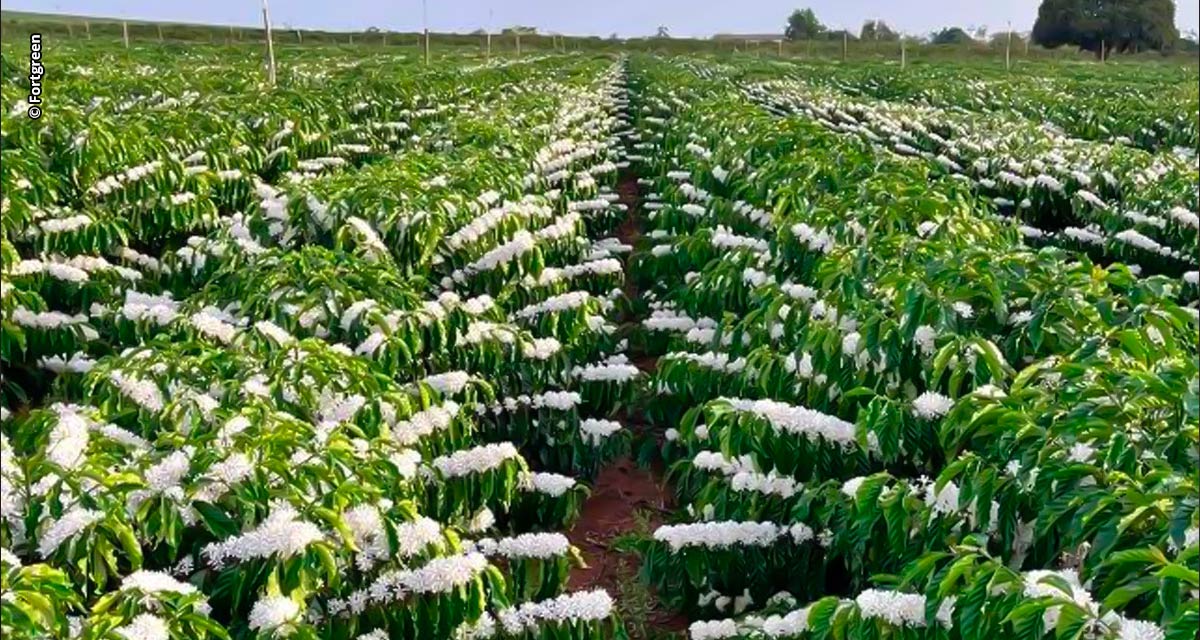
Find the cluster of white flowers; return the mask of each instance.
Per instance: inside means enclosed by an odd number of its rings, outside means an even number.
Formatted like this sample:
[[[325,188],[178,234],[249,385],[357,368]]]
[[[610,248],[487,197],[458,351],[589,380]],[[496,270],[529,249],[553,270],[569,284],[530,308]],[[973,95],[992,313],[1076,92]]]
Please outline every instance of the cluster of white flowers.
[[[887,590],[870,589],[860,592],[855,599],[860,615],[866,619],[880,619],[894,626],[919,628],[925,626],[925,596],[918,594],[911,594]]]
[[[633,246],[629,244],[622,243],[619,239],[610,237],[611,238],[603,238],[592,243],[592,244],[584,261],[591,261],[610,258],[615,254],[620,254],[632,252]]]
[[[913,415],[925,420],[934,420],[947,414],[954,407],[954,402],[951,398],[936,392],[930,391],[926,391],[912,401]]]
[[[609,201],[603,198],[596,198],[596,199],[572,201],[568,205],[568,211],[602,211],[607,209],[612,205]],[[594,185],[594,179],[589,176],[577,180],[577,187],[583,187],[584,185],[579,183],[585,183],[589,181]]]
[[[620,260],[605,257],[577,264],[570,265],[560,268],[548,267],[536,278],[528,275],[524,283],[530,286],[544,286],[558,282],[593,275],[611,275],[624,272]]]
[[[479,258],[451,276],[456,281],[462,281],[468,275],[492,270],[505,264],[532,250],[535,245],[535,239],[532,233],[522,229],[516,233],[511,240],[493,248]]]
[[[1167,246],[1163,245],[1156,241],[1133,229],[1126,229],[1117,233],[1113,236],[1116,240],[1151,253],[1167,257],[1184,259],[1184,256]]]
[[[11,320],[22,327],[37,329],[56,329],[78,325],[83,329],[85,337],[96,335],[94,331],[86,325],[88,318],[83,314],[70,315],[55,311],[35,312],[23,307],[17,307],[12,310]]]
[[[148,488],[130,493],[128,497],[128,504],[131,511],[145,500],[158,495],[163,495],[174,500],[182,500],[184,496],[181,484],[183,480],[188,474],[194,449],[190,447],[185,447],[169,454],[161,460],[147,468],[142,475]]]
[[[933,355],[936,350],[936,331],[930,325],[921,325],[916,330],[914,334],[914,341],[920,351],[921,355],[925,357],[929,357]]]
[[[715,329],[718,325],[716,321],[710,318],[694,319],[671,309],[657,309],[652,311],[650,318],[642,321],[643,326],[650,331],[669,331],[686,333],[696,328]]]
[[[485,472],[498,467],[509,460],[520,459],[520,455],[513,443],[504,442],[484,445],[469,449],[460,450],[448,455],[435,458],[430,464],[445,478],[461,477],[466,475]]]
[[[336,615],[343,613],[357,614],[363,612],[369,603],[380,605],[403,600],[411,594],[444,593],[468,583],[485,570],[488,565],[485,556],[477,553],[434,558],[424,565],[415,569],[390,571],[381,575],[369,586],[353,593],[346,599],[331,600],[328,604],[329,613]]]
[[[48,275],[57,280],[76,284],[86,282],[90,279],[88,272],[84,270],[71,265],[58,262],[47,262],[35,259],[26,259],[20,261],[4,275],[9,278],[43,274]]]
[[[531,396],[523,394],[518,396],[505,398],[489,408],[482,405],[477,405],[477,411],[482,412],[489,409],[497,415],[503,412],[514,412],[525,407],[536,409],[548,409],[560,411],[570,411],[582,402],[582,397],[579,393],[571,391],[548,391]]]
[[[421,381],[444,395],[454,396],[462,392],[471,379],[470,374],[465,371],[452,371],[444,373],[428,376]]]
[[[641,373],[637,367],[629,364],[607,362],[599,364],[591,364],[574,368],[571,372],[573,376],[585,381],[594,382],[598,381],[624,383],[638,377]]]
[[[556,339],[552,337],[535,338],[531,341],[523,342],[521,347],[523,356],[535,360],[543,361],[548,359],[561,351],[561,343]]]
[[[501,324],[485,321],[475,321],[468,325],[466,333],[459,336],[459,340],[467,344],[476,344],[491,340],[497,341],[507,345],[516,341],[518,334],[516,327],[508,324]]]
[[[129,623],[115,628],[113,632],[126,640],[171,640],[170,626],[162,619],[150,613],[141,613],[134,617]]]
[[[295,343],[296,339],[288,332],[271,321],[263,320],[255,323],[254,328],[259,332],[281,346],[288,346]]]
[[[132,375],[128,375],[119,370],[114,370],[109,373],[109,380],[116,385],[122,394],[141,407],[153,413],[158,413],[164,408],[165,402],[161,391],[156,383]]]
[[[407,419],[398,421],[391,425],[391,434],[394,441],[402,445],[413,445],[429,435],[447,428],[460,411],[460,405],[452,401],[446,401],[443,405],[431,407],[414,414]]]
[[[369,357],[375,357],[380,347],[384,345],[387,341],[388,337],[386,333],[379,331],[374,331],[354,349],[354,354]]]
[[[806,408],[766,399],[755,400],[739,399],[726,399],[735,411],[754,414],[766,420],[775,431],[799,435],[811,439],[820,438],[845,447],[855,446],[855,425],[833,416]]]
[[[689,637],[693,640],[722,640],[739,636],[740,632],[734,620],[730,619],[722,619],[724,620],[702,621],[693,622],[689,627]]]
[[[1104,246],[1106,240],[1105,236],[1089,228],[1069,227],[1065,227],[1060,233],[1068,238],[1083,244],[1098,246]]]
[[[591,445],[598,446],[606,439],[618,431],[622,429],[622,425],[617,422],[609,420],[593,419],[589,418],[581,421],[580,428],[584,441]]]
[[[564,534],[556,533],[525,533],[513,537],[503,538],[496,540],[486,538],[479,540],[474,543],[475,550],[487,556],[500,556],[510,559],[530,558],[535,559],[546,559],[563,556],[568,553],[571,544]]]
[[[653,535],[654,539],[667,544],[674,554],[687,547],[694,546],[723,549],[738,545],[755,546],[768,546],[775,543],[788,530],[770,522],[736,521],[721,521],[672,525],[666,525],[658,528]]]
[[[102,178],[88,188],[88,194],[94,196],[105,196],[129,183],[136,182],[149,175],[158,171],[163,165],[162,161],[155,160],[141,165],[134,166],[122,172]]]
[[[577,482],[574,478],[558,474],[545,472],[534,472],[522,474],[519,486],[521,490],[543,494],[552,497],[560,497],[576,486]]]
[[[178,303],[172,299],[170,292],[160,295],[151,295],[132,290],[126,290],[124,303],[121,309],[121,314],[126,318],[132,321],[149,321],[160,326],[165,326],[178,317]]]
[[[208,482],[196,492],[194,499],[206,502],[214,503],[227,493],[230,489],[252,476],[256,467],[247,455],[240,452],[234,452],[225,459],[210,466],[203,475],[204,480]]]
[[[96,361],[87,356],[85,352],[77,352],[68,357],[58,356],[50,356],[41,358],[38,363],[40,367],[59,374],[68,373],[86,373],[92,369],[95,365]]]
[[[585,291],[573,291],[553,296],[541,302],[527,306],[513,313],[513,317],[520,319],[528,319],[542,314],[559,312],[581,307],[591,299],[591,294]]]
[[[369,254],[377,258],[389,255],[387,247],[383,242],[371,224],[361,218],[352,216],[346,219],[346,223],[357,235],[362,241]]]
[[[274,504],[268,517],[256,527],[223,541],[208,544],[201,551],[213,568],[223,568],[228,561],[243,561],[275,556],[286,558],[302,553],[310,544],[324,539],[323,533],[316,525],[299,519],[299,514],[292,506],[284,504]]]
[[[1168,211],[1168,215],[1174,220],[1181,225],[1195,229],[1200,229],[1200,215],[1185,208],[1180,206],[1175,206]]]
[[[203,335],[215,339],[224,344],[232,343],[237,334],[238,328],[230,322],[230,317],[214,307],[206,307],[198,312],[191,315],[188,320],[190,325]]]
[[[733,205],[734,212],[746,217],[749,221],[764,229],[772,230],[772,220],[769,212],[743,201],[735,201]]]
[[[744,357],[731,359],[728,353],[708,351],[700,354],[685,352],[671,352],[664,355],[660,360],[680,360],[687,361],[705,368],[726,373],[737,373],[745,369],[747,363]]]
[[[735,473],[729,479],[730,488],[736,491],[741,492],[745,491],[759,493],[765,495],[776,495],[784,499],[792,497],[802,485],[793,478],[779,474],[775,469],[765,473],[743,470]]]
[[[45,219],[38,222],[39,228],[45,233],[69,233],[90,226],[94,221],[91,216],[84,214],[77,214],[68,216]]]
[[[67,470],[77,469],[85,461],[89,439],[89,433],[92,427],[90,421],[76,411],[75,406],[56,404],[52,407],[58,417],[50,432],[46,450],[47,460]]]
[[[363,314],[372,309],[378,307],[378,303],[372,299],[369,298],[356,301],[347,307],[342,313],[339,324],[343,331],[350,331],[355,325]]]
[[[104,518],[104,513],[96,510],[87,509],[77,505],[72,507],[57,520],[52,521],[50,525],[40,537],[38,547],[40,557],[47,558],[52,554],[65,542],[87,528]]]
[[[146,594],[154,594],[164,592],[183,594],[197,593],[197,588],[192,584],[180,581],[168,574],[155,571],[138,570],[122,579],[119,590],[138,590]]]
[[[743,269],[742,277],[742,281],[753,287],[759,287],[768,284],[773,284],[777,281],[774,275],[765,271],[750,267]]]
[[[1165,632],[1158,624],[1151,622],[1132,619],[1121,616],[1119,619],[1118,640],[1164,640],[1165,636]]]
[[[722,225],[718,225],[712,234],[711,241],[712,246],[719,249],[724,248],[734,249],[745,248],[758,253],[767,253],[770,249],[770,244],[765,240],[758,238],[747,236],[738,235],[728,228]]]
[[[614,600],[603,590],[597,590],[565,594],[549,600],[526,603],[497,612],[496,617],[507,634],[518,635],[536,630],[543,623],[560,624],[604,620],[612,614]]]
[[[1081,584],[1078,573],[1070,568],[1062,571],[1044,570],[1031,570],[1022,574],[1024,585],[1023,594],[1029,598],[1050,597],[1072,601],[1085,611],[1094,612],[1098,611],[1098,605],[1090,593]],[[1043,621],[1046,629],[1055,628],[1061,613],[1061,606],[1056,605],[1047,608],[1043,615]],[[1069,588],[1064,592],[1059,585],[1064,582]],[[1045,580],[1053,577],[1055,581]]]
[[[810,250],[826,254],[832,251],[834,247],[834,240],[831,234],[827,230],[821,229],[815,229],[805,223],[797,223],[790,228],[792,232],[802,244]]]
[[[301,609],[300,605],[291,598],[284,596],[270,596],[259,599],[254,604],[248,618],[248,625],[251,630],[277,637],[283,637],[289,634],[288,628],[300,621]]]
[[[353,537],[358,552],[355,556],[355,566],[361,571],[370,571],[379,562],[387,559],[390,554],[383,519],[378,506],[370,504],[360,504],[342,513],[343,521]]]

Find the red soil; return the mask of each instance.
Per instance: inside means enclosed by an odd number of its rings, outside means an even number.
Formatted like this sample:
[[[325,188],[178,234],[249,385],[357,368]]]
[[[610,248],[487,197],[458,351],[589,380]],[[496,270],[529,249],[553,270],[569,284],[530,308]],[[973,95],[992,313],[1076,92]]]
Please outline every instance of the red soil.
[[[603,588],[616,597],[630,589],[630,582],[638,580],[639,558],[634,554],[626,554],[613,548],[617,538],[638,528],[639,522],[635,514],[641,512],[642,523],[646,528],[639,532],[647,535],[660,525],[672,507],[670,492],[657,471],[640,468],[627,457],[618,460],[604,468],[600,473],[578,521],[568,535],[574,545],[580,548],[588,567],[574,569],[570,577],[571,589]],[[687,620],[681,615],[664,610],[653,599],[645,623],[657,631],[680,631],[686,628]]]
[[[567,534],[573,544],[580,548],[588,567],[573,569],[570,578],[571,589],[603,588],[616,598],[637,588],[649,590],[648,586],[636,585],[640,559],[634,554],[624,553],[613,548],[618,537],[630,533],[648,535],[661,524],[672,508],[672,493],[663,480],[661,468],[641,469],[628,456],[615,461],[601,470],[576,524]],[[641,235],[638,220],[639,198],[636,177],[629,173],[621,175],[617,190],[621,200],[628,207],[628,215],[617,230],[617,237],[624,243],[633,245]],[[651,593],[644,622],[649,633],[676,632],[686,629],[687,619],[682,615],[665,610]],[[654,373],[658,358],[634,353],[629,355],[634,365],[647,374]],[[638,437],[649,429],[637,416],[628,414],[619,418]],[[632,278],[626,277],[625,294],[635,300],[639,294]],[[644,529],[637,531],[640,524]]]

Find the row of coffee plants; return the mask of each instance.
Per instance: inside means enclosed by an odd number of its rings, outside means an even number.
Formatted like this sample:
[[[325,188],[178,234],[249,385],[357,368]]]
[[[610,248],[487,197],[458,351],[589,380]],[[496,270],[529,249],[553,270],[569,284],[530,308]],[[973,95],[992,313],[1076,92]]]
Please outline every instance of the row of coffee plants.
[[[691,638],[988,638],[1190,638],[1196,633],[1200,559],[1197,505],[1200,420],[1196,303],[1182,304],[1178,279],[1094,263],[1084,251],[1027,247],[1018,224],[998,216],[988,194],[928,161],[895,153],[874,139],[874,129],[837,120],[843,112],[799,102],[814,91],[775,84],[743,92],[726,68],[692,61],[636,60],[630,80],[637,128],[634,159],[647,189],[647,242],[633,257],[653,311],[643,324],[646,348],[662,354],[651,386],[650,411],[668,426],[662,446],[683,510],[641,544],[645,574],[666,601],[692,615]]]
[[[1174,150],[1194,157],[1200,140],[1196,114],[1200,106],[1195,67],[1160,65],[1033,65],[1016,74],[979,65],[947,64],[917,66],[901,71],[893,65],[861,64],[851,66],[829,65],[798,65],[794,71],[805,80],[824,84],[854,95],[997,114],[1015,113],[1078,138],[1127,144],[1148,150]]]
[[[1026,225],[1025,234],[1034,242],[1052,241],[1092,252],[1095,259],[1120,260],[1150,272],[1180,276],[1197,270],[1196,246],[1200,225],[1194,186],[1199,178],[1194,159],[1167,152],[1154,154],[1121,145],[1084,141],[1047,130],[1035,122],[992,115],[961,114],[949,108],[922,107],[855,98],[795,81],[767,81],[747,86],[754,98],[783,113],[799,113],[837,131],[862,137],[896,153],[923,158],[938,173],[954,176],[971,184],[976,192],[991,199],[999,213],[1016,217]]]
[[[206,95],[174,67],[159,98],[128,97],[141,106],[67,110],[34,123],[9,114],[4,121],[3,311],[5,388],[0,529],[3,631],[14,638],[600,638],[624,635],[604,591],[568,592],[567,577],[582,558],[561,532],[579,515],[588,476],[627,446],[627,435],[610,413],[638,386],[616,331],[626,247],[608,235],[626,215],[613,190],[627,132],[623,63],[572,55],[419,74],[402,64],[342,65],[336,57],[313,61],[330,83],[265,91],[253,83],[229,100]],[[80,73],[58,89],[86,106],[107,91]],[[188,60],[142,60],[187,68]]]

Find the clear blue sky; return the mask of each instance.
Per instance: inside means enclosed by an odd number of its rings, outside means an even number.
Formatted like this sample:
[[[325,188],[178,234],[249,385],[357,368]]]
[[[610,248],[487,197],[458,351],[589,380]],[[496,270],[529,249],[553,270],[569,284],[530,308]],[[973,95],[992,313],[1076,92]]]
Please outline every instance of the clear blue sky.
[[[986,25],[993,31],[1002,31],[1010,20],[1015,30],[1031,29],[1040,0],[523,0],[428,0],[429,27],[436,31],[470,31],[487,25],[490,9],[494,15],[492,23],[496,28],[516,24],[536,26],[541,30],[571,34],[636,36],[652,34],[660,24],[668,27],[672,35],[706,37],[716,32],[765,33],[781,31],[787,16],[793,8],[810,6],[830,28],[859,27],[864,20],[878,18],[907,33],[923,34],[947,25],[969,26]],[[251,25],[261,23],[261,0],[3,0],[6,9],[204,23]],[[421,0],[270,0],[272,18],[276,25],[337,30],[360,30],[371,26],[402,31],[420,30],[422,23]],[[1182,32],[1200,28],[1200,11],[1195,0],[1177,2],[1177,24]]]

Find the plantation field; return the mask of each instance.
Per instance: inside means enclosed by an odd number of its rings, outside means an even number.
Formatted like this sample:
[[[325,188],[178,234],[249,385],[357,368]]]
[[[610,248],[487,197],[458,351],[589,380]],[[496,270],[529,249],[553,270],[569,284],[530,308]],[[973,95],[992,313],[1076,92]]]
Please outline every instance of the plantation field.
[[[280,48],[277,87],[266,84],[259,46],[60,46],[47,50],[42,117],[29,119],[29,43],[8,40],[2,48],[0,167],[3,398],[0,483],[0,622],[5,638],[168,639],[600,639],[684,634],[692,639],[919,640],[1187,640],[1200,628],[1200,246],[1197,69],[1155,64],[1036,63],[1013,75],[990,64],[837,64],[753,55],[671,56],[578,51],[490,57],[444,52],[427,65],[411,51],[327,46]]]

